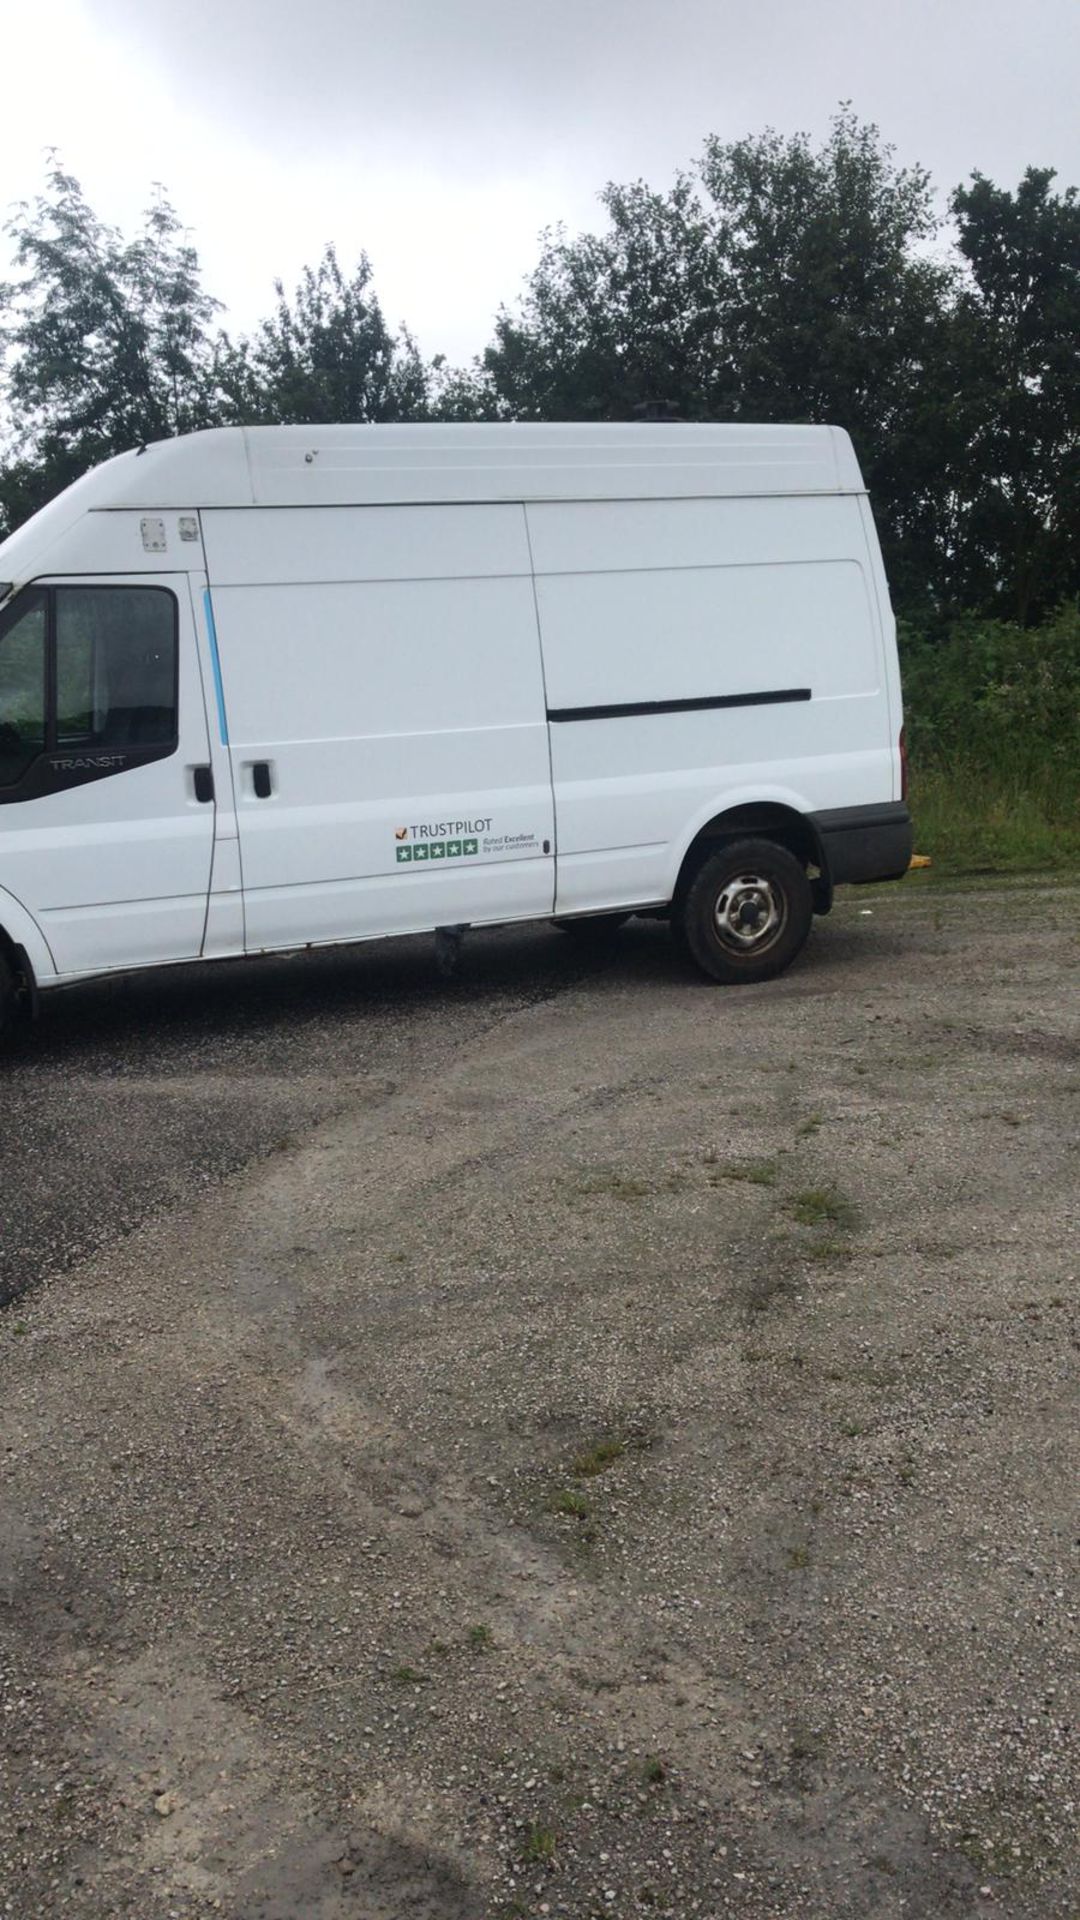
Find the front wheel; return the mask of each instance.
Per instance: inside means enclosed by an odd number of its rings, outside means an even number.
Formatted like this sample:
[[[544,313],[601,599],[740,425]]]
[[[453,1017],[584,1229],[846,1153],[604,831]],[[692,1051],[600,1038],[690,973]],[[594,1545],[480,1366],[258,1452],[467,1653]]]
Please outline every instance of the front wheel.
[[[782,972],[802,949],[810,929],[813,908],[811,886],[804,868],[791,852],[777,842],[749,838],[724,846],[704,861],[686,891],[678,915],[677,934],[697,966],[710,978],[726,983],[765,981]]]
[[[0,950],[0,1051],[10,1041],[14,1028],[17,1004],[17,991],[15,977],[4,953]]]

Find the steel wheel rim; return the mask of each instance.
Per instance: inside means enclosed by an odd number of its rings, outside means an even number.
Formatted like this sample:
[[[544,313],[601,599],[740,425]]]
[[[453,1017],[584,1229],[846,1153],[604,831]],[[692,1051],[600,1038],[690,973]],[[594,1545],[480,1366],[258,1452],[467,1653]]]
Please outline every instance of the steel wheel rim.
[[[741,955],[759,952],[775,943],[782,933],[787,917],[787,898],[774,881],[752,872],[730,875],[718,892],[713,911],[714,928],[721,945]]]

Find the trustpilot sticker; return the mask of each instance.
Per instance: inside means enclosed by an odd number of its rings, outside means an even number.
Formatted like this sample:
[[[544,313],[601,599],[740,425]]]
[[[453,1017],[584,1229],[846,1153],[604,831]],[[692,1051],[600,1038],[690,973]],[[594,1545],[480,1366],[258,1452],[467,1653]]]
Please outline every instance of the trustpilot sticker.
[[[460,821],[414,823],[394,829],[395,859],[397,865],[426,864],[483,857],[520,857],[538,849],[538,838],[534,833],[498,834],[492,832],[493,821],[489,816]]]

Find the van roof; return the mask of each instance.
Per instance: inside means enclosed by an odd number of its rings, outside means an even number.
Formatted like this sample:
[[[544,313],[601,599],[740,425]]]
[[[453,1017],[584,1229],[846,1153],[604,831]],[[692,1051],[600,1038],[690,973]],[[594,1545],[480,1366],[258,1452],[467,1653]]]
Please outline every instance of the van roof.
[[[115,457],[78,482],[82,510],[560,500],[862,492],[863,483],[848,435],[836,427],[804,425],[656,424],[454,424],[222,427],[164,441]]]

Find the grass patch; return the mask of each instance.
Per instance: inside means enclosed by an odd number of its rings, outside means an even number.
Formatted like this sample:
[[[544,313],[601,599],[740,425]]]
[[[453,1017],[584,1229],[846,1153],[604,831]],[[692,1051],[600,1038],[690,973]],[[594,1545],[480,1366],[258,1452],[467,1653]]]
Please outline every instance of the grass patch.
[[[474,1624],[468,1628],[466,1637],[468,1645],[473,1652],[487,1652],[493,1645],[494,1637],[490,1628],[483,1624]]]
[[[428,1683],[428,1677],[424,1674],[410,1665],[402,1664],[393,1669],[390,1674],[391,1683],[398,1688],[414,1687]]]
[[[930,854],[939,873],[1062,872],[1080,867],[1080,821],[1062,818],[1060,794],[1021,783],[1006,769],[961,764],[928,765],[913,777],[911,802],[919,850]]]
[[[911,797],[919,851],[932,855],[935,872],[1059,870],[1080,865],[1080,605],[1065,603],[1038,626],[1025,629],[1010,622],[966,615],[942,630],[901,622],[900,641],[911,766]]]
[[[668,1778],[667,1769],[662,1760],[656,1755],[648,1755],[643,1763],[642,1776],[647,1785],[658,1786],[664,1784]]]
[[[529,1828],[522,1844],[521,1857],[526,1863],[535,1865],[549,1863],[555,1856],[557,1837],[553,1829],[539,1823],[533,1823]]]
[[[629,1202],[636,1202],[646,1197],[650,1190],[648,1183],[639,1178],[615,1172],[592,1174],[578,1182],[575,1188],[577,1194],[584,1197],[606,1196]]]
[[[580,1493],[572,1489],[562,1489],[553,1496],[549,1503],[549,1510],[554,1513],[568,1516],[580,1520],[589,1518],[590,1509],[588,1503]]]
[[[627,1443],[623,1438],[613,1437],[598,1442],[590,1448],[576,1456],[572,1464],[572,1471],[577,1478],[594,1477],[612,1468],[627,1452]]]
[[[829,1266],[846,1265],[852,1259],[852,1249],[847,1243],[835,1238],[815,1240],[804,1248],[804,1257],[818,1264]]]
[[[823,1116],[819,1113],[815,1112],[804,1119],[797,1128],[797,1137],[804,1138],[809,1137],[817,1133],[823,1124]]]
[[[722,1181],[742,1182],[768,1188],[775,1186],[778,1176],[778,1169],[774,1161],[751,1161],[749,1162],[732,1162],[716,1168],[709,1178],[713,1184],[718,1184]]]
[[[850,1202],[833,1187],[807,1188],[792,1196],[788,1210],[799,1224],[810,1227],[831,1226],[850,1230],[855,1225],[855,1212]]]

